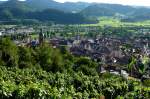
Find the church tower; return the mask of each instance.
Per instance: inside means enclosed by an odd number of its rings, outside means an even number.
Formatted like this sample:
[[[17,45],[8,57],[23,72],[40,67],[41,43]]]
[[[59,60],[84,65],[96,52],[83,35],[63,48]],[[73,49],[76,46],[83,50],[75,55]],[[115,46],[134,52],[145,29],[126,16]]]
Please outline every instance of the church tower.
[[[40,29],[39,38],[39,44],[42,44],[44,41],[44,36],[43,29]]]

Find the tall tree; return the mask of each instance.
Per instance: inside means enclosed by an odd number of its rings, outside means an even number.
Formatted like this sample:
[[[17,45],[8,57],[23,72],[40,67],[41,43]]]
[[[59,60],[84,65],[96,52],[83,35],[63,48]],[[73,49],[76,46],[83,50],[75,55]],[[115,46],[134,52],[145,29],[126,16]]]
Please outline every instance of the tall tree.
[[[0,54],[1,56],[0,57],[2,65],[5,65],[11,67],[18,66],[18,59],[19,61],[18,53],[18,49],[16,45],[17,44],[15,44],[8,38],[2,38],[0,41]]]
[[[31,67],[32,65],[32,57],[31,53],[30,48],[24,47],[19,47],[19,66],[20,68]]]
[[[133,57],[132,56],[131,61],[128,65],[128,71],[129,71],[131,76],[132,76],[133,68],[135,67],[136,61],[135,57]]]

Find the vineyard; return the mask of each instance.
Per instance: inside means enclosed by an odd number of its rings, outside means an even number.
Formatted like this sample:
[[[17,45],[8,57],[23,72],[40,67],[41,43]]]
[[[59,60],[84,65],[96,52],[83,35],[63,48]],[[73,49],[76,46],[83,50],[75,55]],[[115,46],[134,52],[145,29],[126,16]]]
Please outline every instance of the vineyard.
[[[117,98],[119,99],[125,97],[128,99],[130,98],[133,99],[137,98],[138,99],[144,99],[142,98],[148,99],[150,96],[150,88],[141,86],[141,83],[137,81],[131,80],[127,81],[121,77],[114,76],[108,73],[102,75],[88,76],[80,72],[69,73],[60,73],[58,72],[54,74],[55,73],[49,73],[40,69],[39,70],[32,68],[34,69],[25,69],[11,68],[6,68],[1,66],[0,69],[0,98],[3,99],[13,99],[11,98],[18,99],[26,98],[29,99],[44,99],[50,98],[55,99],[61,98],[65,99],[67,98],[71,99],[73,98],[78,99],[85,98],[83,99],[92,98],[98,98],[104,96],[108,99],[113,98]]]

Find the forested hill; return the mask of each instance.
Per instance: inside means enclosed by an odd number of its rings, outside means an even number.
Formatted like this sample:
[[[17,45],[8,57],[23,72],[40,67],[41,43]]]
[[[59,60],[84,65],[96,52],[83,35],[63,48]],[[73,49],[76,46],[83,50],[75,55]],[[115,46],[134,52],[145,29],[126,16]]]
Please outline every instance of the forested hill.
[[[61,24],[75,24],[90,23],[94,23],[97,21],[90,20],[86,18],[79,14],[69,13],[61,11],[54,9],[50,9],[40,10],[42,11],[38,10],[35,10],[25,2],[23,2],[16,0],[10,0],[6,2],[5,2],[0,5],[0,21],[10,21],[14,20],[18,22],[19,21],[26,20],[28,19],[33,20],[37,22],[51,22]]]
[[[128,21],[130,22],[137,21],[150,20],[149,13],[150,15],[150,8],[143,7],[139,7],[127,6],[116,4],[93,4],[89,6],[80,12],[80,14],[85,15],[83,16],[98,17],[105,16],[114,17],[118,17],[123,19],[123,21]]]
[[[123,21],[134,22],[139,21],[150,20],[150,9],[148,8],[140,8],[136,10],[131,14],[130,15],[128,18],[124,19],[123,20]]]
[[[57,6],[60,4],[52,0],[26,0],[26,2],[25,3],[31,7],[33,7],[34,10],[42,10],[50,8],[56,8],[57,10]]]
[[[29,6],[34,8],[34,10],[42,10],[50,8],[64,11],[65,12],[78,12],[82,10],[91,4],[89,3],[85,3],[81,2],[75,3],[70,2],[62,3],[57,2],[53,0],[26,0],[26,4],[29,5]]]
[[[21,20],[28,19],[33,20],[37,22],[40,21],[44,21],[57,23],[66,24],[71,24],[90,23],[94,23],[98,22],[93,18],[94,19],[88,18],[92,16],[97,17],[105,16],[121,18],[123,22],[124,21],[132,22],[139,21],[150,20],[150,8],[142,7],[138,7],[128,6],[116,4],[110,4],[92,3],[80,2],[74,3],[70,2],[60,3],[53,0],[31,0],[21,1],[23,2],[16,0],[11,0],[3,2],[1,0],[0,5],[0,21],[7,20],[17,19],[17,21],[21,19]]]
[[[29,7],[33,9],[31,10],[37,10],[41,11],[47,9],[54,9],[61,10],[65,12],[78,12],[84,9],[90,5],[91,5],[90,3],[80,2],[75,3],[71,2],[60,3],[53,0],[27,0],[23,2],[21,2],[27,5]],[[0,3],[5,3],[8,1],[0,1]],[[18,0],[8,0],[11,1],[15,1],[15,2]]]
[[[91,6],[90,6],[81,11],[80,13],[85,16],[97,16],[95,17],[104,16],[114,16],[115,15],[115,11],[112,10],[112,9],[104,7],[97,5],[93,5]]]
[[[130,6],[126,6],[117,4],[94,4],[90,6],[81,11],[80,13],[91,16],[113,16],[117,13],[121,14],[126,15],[135,11],[137,9],[135,8]]]
[[[87,18],[86,18],[79,14],[69,13],[65,13],[61,11],[53,9],[46,9],[46,10],[35,12],[31,12],[26,14],[26,17],[30,19],[36,19],[43,22],[51,21],[56,23],[63,24],[77,24],[92,23],[96,23],[96,20],[91,20]]]

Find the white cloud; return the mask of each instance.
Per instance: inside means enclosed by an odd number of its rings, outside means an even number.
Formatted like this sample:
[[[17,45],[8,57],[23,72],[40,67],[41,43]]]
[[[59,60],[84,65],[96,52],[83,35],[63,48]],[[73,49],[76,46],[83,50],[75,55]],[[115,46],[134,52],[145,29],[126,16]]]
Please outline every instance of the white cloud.
[[[72,2],[76,2],[80,1],[85,2],[93,2],[106,3],[113,3],[117,4],[130,5],[143,6],[150,6],[150,0],[56,0],[54,1],[62,2],[66,2],[67,1]]]

